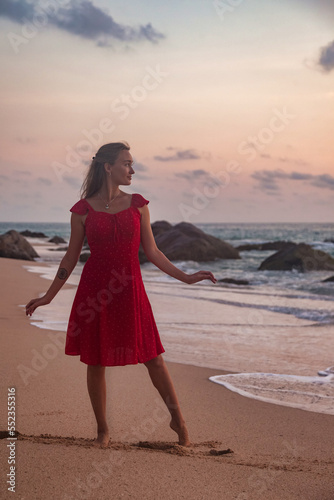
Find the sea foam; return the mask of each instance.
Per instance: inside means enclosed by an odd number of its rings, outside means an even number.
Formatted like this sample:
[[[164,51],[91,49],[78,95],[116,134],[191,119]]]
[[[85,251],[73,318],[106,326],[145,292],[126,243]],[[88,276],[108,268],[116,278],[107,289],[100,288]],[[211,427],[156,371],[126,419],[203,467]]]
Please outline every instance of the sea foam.
[[[213,376],[209,378],[212,382],[222,385],[228,389],[243,396],[269,403],[298,408],[304,410],[334,415],[334,374],[329,374],[323,377],[317,376],[303,376],[267,373],[241,373],[237,374],[233,374]]]

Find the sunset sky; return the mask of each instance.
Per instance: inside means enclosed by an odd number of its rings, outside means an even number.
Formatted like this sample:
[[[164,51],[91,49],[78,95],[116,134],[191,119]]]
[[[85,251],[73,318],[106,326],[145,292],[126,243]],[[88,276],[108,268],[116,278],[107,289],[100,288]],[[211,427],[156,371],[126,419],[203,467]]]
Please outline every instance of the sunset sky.
[[[79,198],[79,190],[88,162],[102,144],[120,140],[129,141],[135,162],[132,184],[124,191],[140,193],[148,199],[152,221],[164,219],[173,222],[329,222],[333,220],[334,182],[334,2],[330,0],[170,0],[166,2],[150,0],[117,1],[41,0],[0,0],[2,102],[0,152],[1,221],[66,222],[70,216],[69,209]]]

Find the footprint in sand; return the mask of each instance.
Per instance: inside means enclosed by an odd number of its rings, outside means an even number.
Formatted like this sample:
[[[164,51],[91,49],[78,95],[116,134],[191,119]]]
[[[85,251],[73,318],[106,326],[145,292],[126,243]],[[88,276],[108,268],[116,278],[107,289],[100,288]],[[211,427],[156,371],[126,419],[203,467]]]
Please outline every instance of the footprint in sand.
[[[233,452],[230,448],[224,449],[219,449],[222,443],[218,441],[208,441],[200,443],[193,443],[188,448],[175,443],[158,441],[153,442],[149,441],[140,441],[136,443],[110,442],[104,449],[123,450],[146,450],[149,452],[159,452],[172,454],[180,456],[216,456],[232,454]],[[22,434],[16,431],[16,436],[18,440],[34,442],[34,443],[55,444],[70,446],[91,447],[95,446],[93,439],[71,437],[53,436],[49,434],[33,435]],[[0,431],[0,439],[4,439],[8,438],[8,431]]]

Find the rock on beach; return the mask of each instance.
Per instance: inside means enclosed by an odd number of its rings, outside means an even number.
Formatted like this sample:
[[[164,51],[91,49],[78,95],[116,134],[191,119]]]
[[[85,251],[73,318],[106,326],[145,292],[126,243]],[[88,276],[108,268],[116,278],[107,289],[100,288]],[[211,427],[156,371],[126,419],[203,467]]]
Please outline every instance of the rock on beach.
[[[276,250],[278,251],[284,248],[288,245],[294,245],[294,243],[289,241],[275,241],[271,242],[268,242],[256,244],[246,244],[237,246],[236,249],[239,251],[248,251],[257,250],[259,251]]]
[[[11,230],[1,235],[0,236],[0,257],[26,260],[33,261],[34,259],[40,257],[24,236],[23,236],[15,230]]]
[[[48,240],[48,242],[49,242],[57,244],[65,244],[66,242],[63,238],[57,235],[55,235],[55,236]]]
[[[170,260],[192,260],[197,262],[206,261],[210,261],[218,259],[239,259],[241,258],[237,249],[220,239],[206,233],[192,224],[185,222],[179,223],[173,226],[169,223],[165,221],[159,221],[152,224],[152,231],[154,235],[157,246],[166,256]],[[142,249],[139,254],[141,263],[149,261]]]
[[[25,230],[25,231],[20,232],[21,235],[25,237],[36,238],[47,238],[47,236],[42,232],[34,232],[29,230]]]
[[[280,250],[263,261],[258,269],[261,270],[296,270],[300,272],[311,271],[318,271],[325,270],[329,271],[334,270],[334,260],[328,253],[315,249],[310,245],[303,243],[298,244],[288,244]]]
[[[327,278],[321,281],[324,282],[334,282],[334,275],[332,276]]]

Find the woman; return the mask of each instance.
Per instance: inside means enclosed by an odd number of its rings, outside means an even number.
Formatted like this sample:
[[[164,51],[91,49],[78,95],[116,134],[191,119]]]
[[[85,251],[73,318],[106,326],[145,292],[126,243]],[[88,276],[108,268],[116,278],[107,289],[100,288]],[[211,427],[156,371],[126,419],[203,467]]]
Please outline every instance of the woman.
[[[64,284],[76,265],[86,235],[91,251],[91,255],[84,267],[71,311],[66,338],[65,355],[80,355],[80,360],[87,365],[87,382],[89,395],[97,423],[97,438],[94,443],[104,448],[109,442],[109,432],[106,416],[106,393],[105,366],[111,366],[144,363],[155,386],[166,404],[171,415],[170,427],[177,433],[180,445],[189,446],[190,442],[187,429],[170,375],[161,354],[164,352],[148,298],[142,280],[138,256],[140,241],[149,260],[165,273],[185,283],[191,284],[207,279],[215,283],[216,279],[210,271],[201,271],[188,275],[173,265],[157,247],[152,233],[147,200],[139,194],[131,195],[120,190],[119,185],[130,185],[133,173],[133,161],[128,143],[119,142],[103,145],[94,156],[82,187],[82,198],[71,209],[71,234],[68,249],[60,264],[57,274],[49,289],[43,297],[31,300],[26,307],[26,314],[31,316],[37,307],[49,304]]]

